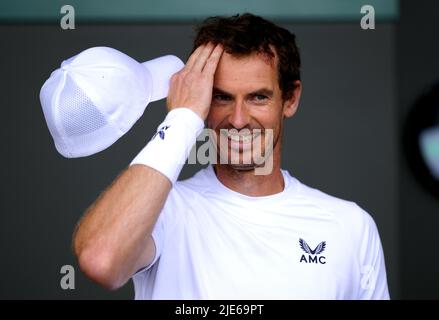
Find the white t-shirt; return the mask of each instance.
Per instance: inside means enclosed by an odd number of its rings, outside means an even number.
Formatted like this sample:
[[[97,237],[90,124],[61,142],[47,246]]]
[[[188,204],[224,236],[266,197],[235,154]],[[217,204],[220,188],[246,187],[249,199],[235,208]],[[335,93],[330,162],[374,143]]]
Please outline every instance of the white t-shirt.
[[[251,197],[236,192],[226,187],[217,179],[213,167],[200,170],[193,178],[175,183],[153,230],[153,237],[156,247],[155,260],[146,268],[134,275],[135,299],[389,299],[384,257],[378,231],[371,216],[354,203],[335,198],[303,184],[282,169],[286,188],[278,194],[260,197]]]

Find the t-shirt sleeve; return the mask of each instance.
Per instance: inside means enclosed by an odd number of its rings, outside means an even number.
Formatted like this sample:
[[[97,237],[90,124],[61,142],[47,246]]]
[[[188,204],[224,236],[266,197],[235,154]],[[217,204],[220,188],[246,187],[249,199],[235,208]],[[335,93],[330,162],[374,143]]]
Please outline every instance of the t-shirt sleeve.
[[[155,248],[155,252],[154,257],[152,262],[146,266],[136,272],[134,275],[136,275],[142,272],[150,269],[158,260],[162,252],[164,242],[165,234],[165,215],[166,207],[164,207],[160,213],[155,224],[151,235],[154,243]]]
[[[360,248],[360,270],[361,274],[360,283],[359,294],[358,298],[362,300],[386,300],[390,299],[388,288],[384,254],[377,226],[372,218],[368,213],[364,212],[364,225],[361,245]]]
[[[165,228],[164,217],[165,215],[164,210],[162,210],[153,229],[152,233],[152,237],[154,242],[155,248],[155,253],[153,261],[147,266],[146,265],[146,270],[148,269],[156,263],[160,256],[162,252],[164,240]]]

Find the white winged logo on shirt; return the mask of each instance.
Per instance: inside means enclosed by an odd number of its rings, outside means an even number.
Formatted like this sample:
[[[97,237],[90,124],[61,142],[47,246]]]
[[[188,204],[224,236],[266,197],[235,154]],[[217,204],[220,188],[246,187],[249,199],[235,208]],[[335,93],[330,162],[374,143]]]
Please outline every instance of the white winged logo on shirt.
[[[316,248],[313,251],[306,242],[306,241],[300,238],[299,241],[300,247],[307,253],[312,255],[316,254],[315,255],[322,253],[325,250],[326,246],[326,242],[324,241],[318,244]]]

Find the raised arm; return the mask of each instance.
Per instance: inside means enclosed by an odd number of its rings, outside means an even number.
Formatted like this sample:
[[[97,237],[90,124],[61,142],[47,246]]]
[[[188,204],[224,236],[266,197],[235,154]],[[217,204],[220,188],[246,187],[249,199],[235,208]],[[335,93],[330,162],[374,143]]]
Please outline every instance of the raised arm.
[[[154,226],[172,187],[172,183],[166,175],[147,165],[135,163],[122,172],[88,209],[76,228],[73,238],[73,248],[78,260],[81,270],[92,280],[109,289],[116,289],[124,285],[136,271],[151,263],[155,255],[155,245],[151,236]],[[172,77],[167,101],[168,111],[181,107],[189,108],[194,112],[204,121],[210,109],[214,73],[223,50],[220,45],[207,44],[198,47],[190,57],[184,68]]]

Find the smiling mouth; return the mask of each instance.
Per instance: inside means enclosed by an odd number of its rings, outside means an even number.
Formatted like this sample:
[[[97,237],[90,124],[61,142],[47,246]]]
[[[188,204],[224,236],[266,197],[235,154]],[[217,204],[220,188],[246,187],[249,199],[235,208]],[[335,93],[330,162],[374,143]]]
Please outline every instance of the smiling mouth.
[[[255,139],[261,135],[261,130],[256,130],[252,133],[248,133],[250,132],[248,131],[245,133],[240,133],[236,130],[221,130],[221,134],[223,137],[227,137],[229,141],[235,142],[238,143],[243,143],[245,144],[250,143]]]

